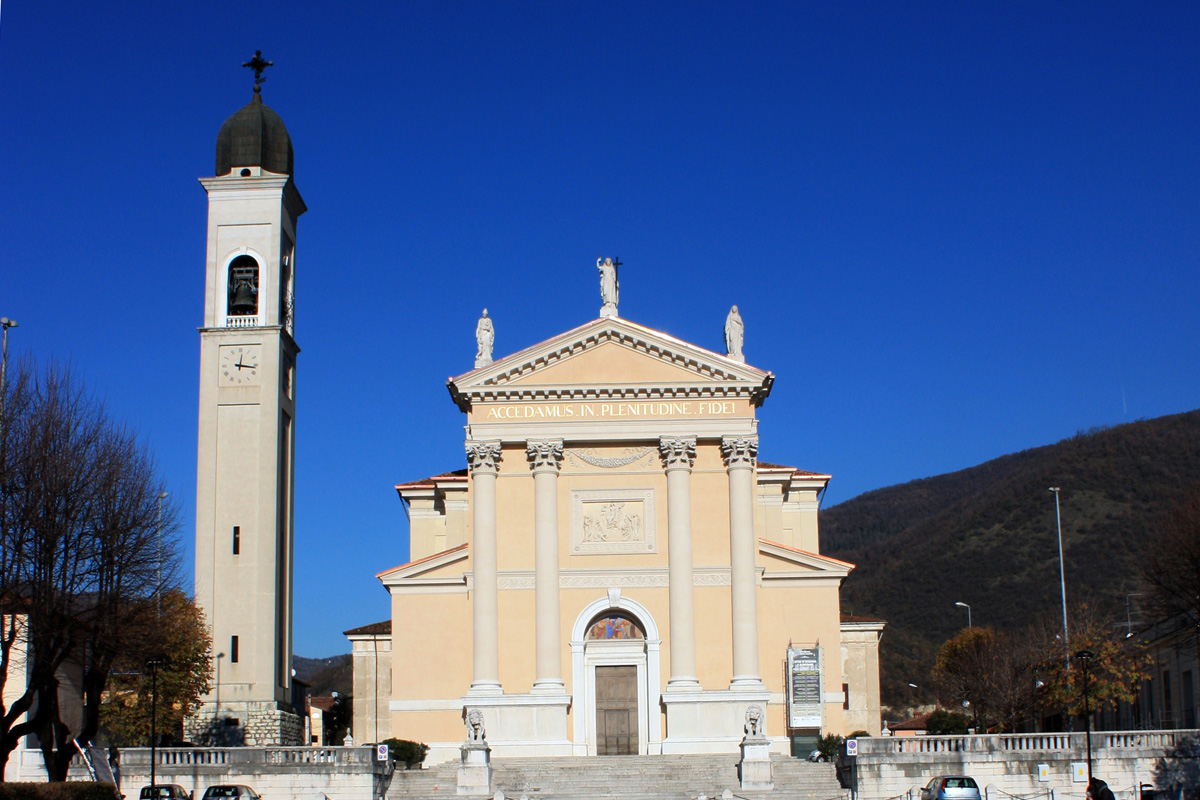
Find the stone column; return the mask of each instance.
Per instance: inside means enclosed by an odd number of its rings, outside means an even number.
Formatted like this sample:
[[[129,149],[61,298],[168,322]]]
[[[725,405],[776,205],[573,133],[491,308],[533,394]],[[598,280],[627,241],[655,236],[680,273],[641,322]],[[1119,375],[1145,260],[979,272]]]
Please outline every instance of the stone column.
[[[731,585],[733,665],[732,689],[762,689],[763,685],[759,672],[756,589],[756,553],[753,514],[755,498],[755,470],[758,436],[723,436],[721,448],[728,474],[730,521]]]
[[[501,694],[502,689],[499,677],[498,636],[498,609],[496,522],[496,477],[501,456],[501,445],[499,441],[467,441],[466,449],[471,479],[473,524],[471,552],[474,584],[473,611],[473,679],[470,689],[471,694]]]
[[[560,693],[565,691],[561,663],[561,635],[559,575],[557,480],[563,456],[563,440],[528,440],[527,455],[534,478],[535,488],[534,528],[535,546],[535,609],[536,617],[535,678],[532,691]]]
[[[669,597],[670,649],[671,674],[666,691],[694,691],[700,689],[696,671],[692,537],[690,510],[690,476],[695,457],[696,437],[661,437],[659,447],[667,477],[668,515]]]

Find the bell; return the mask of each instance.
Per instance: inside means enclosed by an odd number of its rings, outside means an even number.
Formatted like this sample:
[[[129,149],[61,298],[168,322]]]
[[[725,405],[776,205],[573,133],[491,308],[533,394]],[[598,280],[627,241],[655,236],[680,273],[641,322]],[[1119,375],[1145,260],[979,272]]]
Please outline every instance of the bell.
[[[249,281],[242,281],[238,283],[230,309],[231,313],[237,315],[252,315],[257,313],[257,302],[256,293]]]

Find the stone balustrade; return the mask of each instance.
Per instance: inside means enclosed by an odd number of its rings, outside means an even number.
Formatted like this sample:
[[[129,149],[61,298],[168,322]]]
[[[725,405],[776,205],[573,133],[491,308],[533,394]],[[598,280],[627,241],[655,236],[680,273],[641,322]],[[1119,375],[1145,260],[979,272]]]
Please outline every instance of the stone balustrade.
[[[208,786],[219,784],[245,784],[254,788],[269,800],[287,800],[291,798],[318,798],[323,795],[331,800],[360,800],[385,796],[391,777],[391,764],[376,761],[374,747],[229,747],[225,748],[157,748],[155,770],[157,783],[179,783],[198,800]],[[122,792],[128,797],[136,797],[139,788],[150,783],[151,748],[127,748],[120,751]],[[46,781],[46,773],[38,750],[27,750],[12,754],[19,759],[22,774],[12,776],[18,780]],[[87,779],[83,766],[72,766],[71,779]]]
[[[1053,791],[1057,796],[1084,796],[1085,782],[1080,779],[1078,765],[1086,763],[1087,751],[1085,732],[947,736],[867,737],[858,739],[857,778],[860,798],[891,798],[910,794],[939,774],[965,774],[974,777],[982,789],[992,789],[995,795],[1011,794],[1026,796]],[[1159,730],[1145,731],[1092,732],[1091,739],[1093,774],[1109,783],[1118,796],[1133,797],[1139,784],[1152,782],[1153,766],[1166,750],[1183,739],[1199,735],[1197,730]]]

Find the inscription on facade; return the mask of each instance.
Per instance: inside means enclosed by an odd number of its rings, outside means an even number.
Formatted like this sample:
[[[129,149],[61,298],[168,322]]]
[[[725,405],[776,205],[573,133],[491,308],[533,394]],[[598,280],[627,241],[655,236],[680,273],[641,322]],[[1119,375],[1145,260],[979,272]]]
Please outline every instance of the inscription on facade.
[[[573,489],[571,493],[571,552],[576,555],[622,553],[656,553],[654,494],[653,489]]]
[[[485,419],[501,421],[508,420],[560,419],[627,419],[669,417],[733,417],[736,412],[735,402],[730,400],[672,401],[658,401],[521,404],[486,405]]]

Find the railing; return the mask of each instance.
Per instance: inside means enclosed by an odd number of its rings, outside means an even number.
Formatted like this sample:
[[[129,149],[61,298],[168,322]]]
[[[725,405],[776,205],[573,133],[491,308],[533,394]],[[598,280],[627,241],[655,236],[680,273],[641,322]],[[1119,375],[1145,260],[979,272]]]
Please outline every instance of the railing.
[[[369,747],[226,747],[222,748],[157,748],[157,764],[163,766],[192,766],[196,765],[227,766],[237,765],[242,768],[258,764],[275,766],[307,764],[313,765],[348,766],[352,765],[369,767],[375,763],[375,750]],[[149,768],[151,757],[151,748],[122,748],[121,753],[123,768]]]
[[[1049,752],[1079,750],[1085,748],[1085,733],[1065,733],[985,734],[947,736],[879,737],[859,738],[858,745],[860,755],[866,755],[974,752],[1014,752],[1018,751]],[[1181,739],[1198,736],[1200,730],[1159,730],[1147,731],[1092,732],[1092,749],[1161,749],[1173,746]]]
[[[225,327],[230,328],[250,328],[259,326],[259,315],[255,314],[243,316],[234,316],[230,315],[226,317],[226,322]]]

